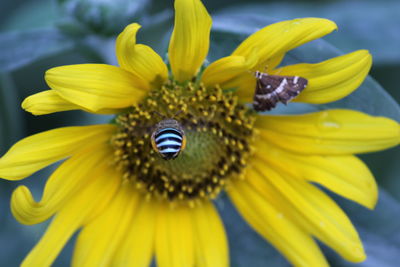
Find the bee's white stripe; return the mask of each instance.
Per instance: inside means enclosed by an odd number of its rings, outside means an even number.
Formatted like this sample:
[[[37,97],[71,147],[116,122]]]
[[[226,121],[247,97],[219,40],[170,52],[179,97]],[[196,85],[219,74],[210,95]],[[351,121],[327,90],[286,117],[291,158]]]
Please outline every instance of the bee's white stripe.
[[[166,140],[160,143],[157,143],[157,147],[168,146],[181,146],[181,142],[177,142],[172,140]]]
[[[293,82],[295,84],[297,84],[299,77],[300,76],[295,76]]]
[[[180,140],[182,140],[182,137],[180,135],[172,133],[164,133],[166,134],[162,134],[155,139],[155,142],[157,142],[161,139],[172,137],[172,138],[176,138]]]
[[[160,151],[160,153],[163,153],[161,154],[166,153],[171,153],[171,152],[175,153],[181,150],[178,148],[165,148],[165,149]]]

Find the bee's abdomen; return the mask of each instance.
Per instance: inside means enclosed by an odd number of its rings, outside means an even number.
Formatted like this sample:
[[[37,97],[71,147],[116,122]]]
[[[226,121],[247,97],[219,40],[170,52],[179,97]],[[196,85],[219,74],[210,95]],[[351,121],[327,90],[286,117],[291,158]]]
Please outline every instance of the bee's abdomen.
[[[159,130],[155,136],[155,142],[158,152],[166,159],[172,159],[176,157],[179,153],[182,147],[182,142],[183,138],[181,133],[179,130],[172,128],[165,128],[160,130]]]

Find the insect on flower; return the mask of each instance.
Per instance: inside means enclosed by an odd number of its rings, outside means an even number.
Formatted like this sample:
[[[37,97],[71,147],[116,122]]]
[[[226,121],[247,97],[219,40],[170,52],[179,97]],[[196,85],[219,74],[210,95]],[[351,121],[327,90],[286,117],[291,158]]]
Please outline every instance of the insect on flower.
[[[253,106],[256,111],[263,111],[270,110],[275,107],[278,102],[286,104],[298,95],[302,91],[304,90],[308,83],[307,79],[297,76],[289,76],[271,75],[262,72],[256,71],[254,74],[257,80],[256,83],[256,87],[253,102]]]
[[[186,146],[186,137],[182,127],[178,121],[174,119],[165,119],[157,123],[151,137],[151,142],[153,149],[159,153],[165,160],[175,159]]]
[[[272,109],[279,102],[293,101],[312,104],[330,103],[349,95],[363,82],[371,67],[372,59],[368,51],[360,50],[312,64],[300,63],[276,69],[286,52],[338,29],[334,22],[320,18],[306,18],[284,21],[268,25],[249,36],[231,54],[217,60],[203,68],[208,54],[212,20],[201,0],[175,0],[175,23],[168,50],[169,69],[162,58],[149,46],[137,42],[136,36],[141,26],[136,23],[129,24],[116,39],[116,54],[119,66],[100,64],[79,64],[55,67],[46,72],[45,78],[50,89],[28,97],[21,106],[35,116],[78,109],[97,114],[115,114],[115,119],[106,124],[64,127],[50,130],[27,137],[16,143],[0,160],[0,178],[13,181],[23,179],[56,162],[64,160],[49,178],[40,200],[36,202],[27,186],[16,187],[11,199],[11,210],[16,220],[27,225],[37,224],[53,218],[45,234],[23,261],[21,266],[51,266],[68,240],[78,231],[72,262],[72,266],[201,266],[230,267],[229,244],[225,228],[214,201],[224,191],[237,210],[250,226],[273,245],[295,266],[329,266],[316,239],[333,249],[346,260],[359,263],[367,257],[355,228],[342,210],[321,187],[372,209],[376,204],[378,189],[373,176],[366,165],[353,154],[377,151],[398,145],[400,141],[399,123],[393,120],[344,109],[323,110],[310,113],[285,115],[257,114],[246,105],[254,96],[256,110]],[[268,74],[256,71],[256,80],[251,74],[258,66],[269,65]],[[158,119],[153,113],[170,112]]]

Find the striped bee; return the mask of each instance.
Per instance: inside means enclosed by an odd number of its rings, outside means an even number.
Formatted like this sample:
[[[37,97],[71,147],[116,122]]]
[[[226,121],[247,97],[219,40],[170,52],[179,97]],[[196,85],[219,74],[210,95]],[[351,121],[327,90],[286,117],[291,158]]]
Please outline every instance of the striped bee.
[[[159,153],[163,159],[168,160],[175,159],[179,154],[185,148],[186,144],[186,137],[184,132],[181,126],[177,120],[173,119],[165,119],[157,123],[152,134],[151,138],[151,142],[153,149]]]
[[[271,75],[262,72],[256,71],[255,76],[257,80],[254,98],[253,106],[256,111],[261,111],[270,110],[275,107],[278,102],[286,104],[294,98],[303,90],[304,90],[308,83],[307,79],[297,76],[287,76]]]

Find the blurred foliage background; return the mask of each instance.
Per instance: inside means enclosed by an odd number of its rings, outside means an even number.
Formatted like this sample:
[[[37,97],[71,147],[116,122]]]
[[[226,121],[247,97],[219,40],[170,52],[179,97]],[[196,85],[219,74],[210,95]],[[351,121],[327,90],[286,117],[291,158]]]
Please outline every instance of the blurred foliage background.
[[[138,38],[139,42],[150,44],[161,56],[165,55],[173,23],[173,1],[137,0],[16,0],[0,2],[0,154],[4,153],[10,146],[21,138],[34,133],[62,126],[91,124],[109,121],[109,117],[89,115],[78,111],[72,111],[36,117],[22,111],[19,105],[25,97],[48,88],[43,79],[45,70],[55,66],[82,63],[116,63],[113,46],[116,35],[129,23],[138,22],[143,25]],[[229,54],[235,46],[249,34],[266,25],[280,20],[312,16],[332,19],[338,24],[339,30],[321,40],[315,41],[289,53],[282,64],[301,62],[318,62],[337,55],[359,49],[369,49],[375,61],[370,76],[356,92],[342,100],[326,105],[307,105],[293,104],[288,108],[275,111],[282,113],[296,113],[336,107],[357,109],[375,115],[382,115],[400,121],[400,90],[399,86],[400,62],[400,0],[294,0],[290,1],[266,0],[202,0],[213,17],[213,27],[211,47],[209,57],[210,61]],[[360,156],[371,168],[380,186],[380,198],[375,211],[370,211],[330,193],[347,212],[358,230],[364,243],[368,258],[361,266],[397,266],[400,253],[400,222],[397,217],[400,213],[400,148],[395,148],[383,152]],[[46,225],[24,226],[16,222],[10,213],[9,202],[12,190],[22,183],[33,189],[35,196],[39,199],[44,183],[54,167],[50,167],[19,183],[0,181],[0,261],[2,266],[17,266],[42,235]],[[265,242],[244,223],[223,195],[217,203],[226,224],[230,242],[232,266],[289,266],[284,258]],[[321,244],[332,266],[356,266],[343,260],[332,251]],[[54,266],[68,266],[73,247],[73,239],[57,260]]]

